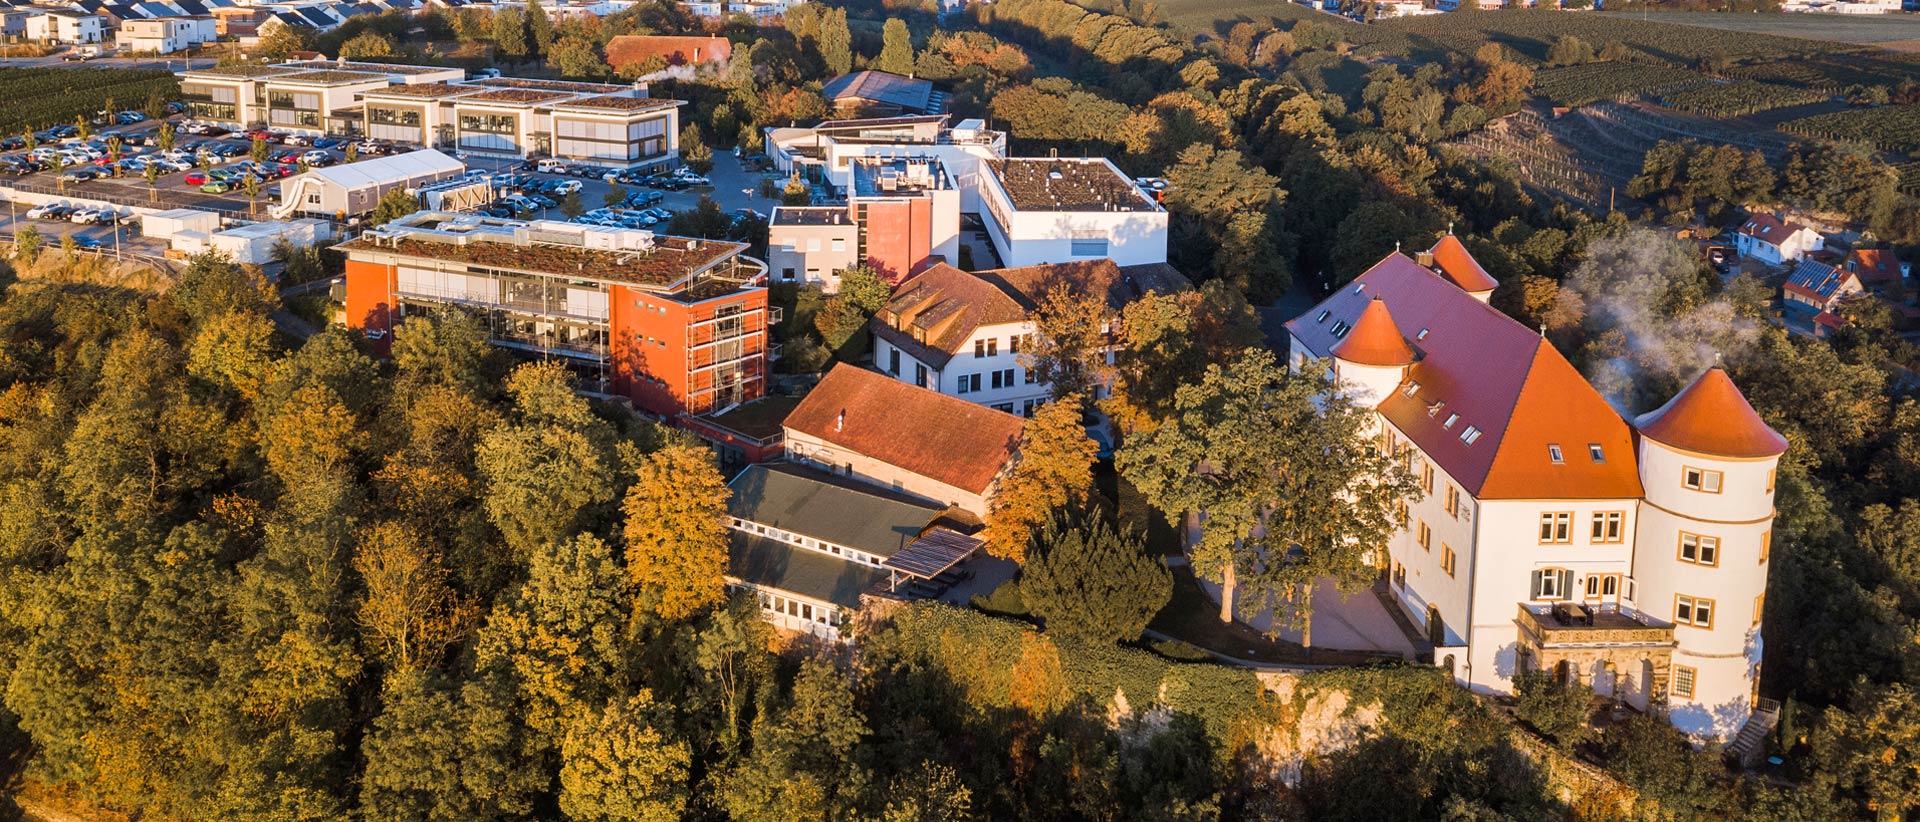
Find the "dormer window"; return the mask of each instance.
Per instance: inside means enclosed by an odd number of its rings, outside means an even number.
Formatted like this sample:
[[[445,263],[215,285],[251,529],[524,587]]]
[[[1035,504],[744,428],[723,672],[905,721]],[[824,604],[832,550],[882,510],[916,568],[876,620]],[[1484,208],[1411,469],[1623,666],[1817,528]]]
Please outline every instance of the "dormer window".
[[[1322,310],[1316,317],[1314,322],[1317,324],[1321,324],[1325,322],[1331,314],[1330,310]]]
[[[1365,283],[1356,283],[1354,290],[1354,293],[1362,293],[1365,291],[1366,285]]]
[[[1597,443],[1590,443],[1588,448],[1591,461],[1596,464],[1605,464],[1606,460],[1602,445]]]
[[[1458,413],[1453,413],[1448,415],[1443,424],[1443,428],[1450,430],[1452,426],[1459,420],[1460,416]]]
[[[1548,444],[1548,451],[1550,459],[1553,464],[1564,464],[1564,456],[1560,445],[1556,444]]]
[[[1481,434],[1480,430],[1470,425],[1462,432],[1461,441],[1467,445],[1471,445],[1475,443]]]

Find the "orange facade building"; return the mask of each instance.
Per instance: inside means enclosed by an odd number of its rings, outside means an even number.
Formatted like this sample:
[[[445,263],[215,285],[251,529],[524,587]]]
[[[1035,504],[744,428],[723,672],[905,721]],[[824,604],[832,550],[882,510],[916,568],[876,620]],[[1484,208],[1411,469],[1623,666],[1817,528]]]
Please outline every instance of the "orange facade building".
[[[457,308],[484,320],[494,344],[532,356],[563,358],[592,390],[629,398],[636,407],[667,419],[716,412],[764,395],[770,348],[769,326],[779,318],[767,301],[764,263],[744,255],[745,244],[657,235],[650,232],[547,221],[521,221],[423,211],[364,234],[335,248],[346,251],[346,305],[348,323],[384,347],[392,329],[408,316]]]

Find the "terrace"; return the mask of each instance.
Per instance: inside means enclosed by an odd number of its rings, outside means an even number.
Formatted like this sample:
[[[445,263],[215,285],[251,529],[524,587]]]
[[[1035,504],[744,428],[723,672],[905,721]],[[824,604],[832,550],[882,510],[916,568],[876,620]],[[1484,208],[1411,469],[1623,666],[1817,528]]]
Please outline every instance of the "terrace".
[[[182,72],[186,77],[202,76],[216,78],[248,79],[266,77],[277,77],[305,73],[310,69],[262,65],[234,65],[230,66],[217,66]]]
[[[1089,211],[1106,212],[1129,211],[1156,211],[1160,208],[1145,197],[1135,185],[1104,160],[1094,159],[1043,158],[996,160],[983,163],[1006,194],[1015,209],[1026,211]]]
[[[563,92],[545,91],[515,88],[498,88],[463,97],[461,102],[492,103],[499,103],[519,105],[532,105],[550,102],[567,98],[568,94]]]
[[[678,301],[694,302],[730,293],[765,271],[759,262],[739,256],[746,244],[658,235],[638,230],[589,230],[579,226],[538,221],[528,222],[423,212],[363,234],[336,248],[380,252],[402,257],[456,262],[499,271],[646,286]]]
[[[616,92],[631,92],[635,88],[631,86],[556,80],[546,80],[500,77],[467,81],[466,85],[506,89],[536,90],[562,92],[576,94],[604,94]]]
[[[628,113],[676,107],[683,104],[679,99],[636,97],[619,94],[610,94],[567,102],[561,105],[571,108],[600,109],[622,111]]]
[[[475,93],[476,89],[467,86],[431,83],[421,83],[417,84],[395,85],[384,88],[364,92],[367,97],[422,98],[436,98]]]
[[[385,82],[385,76],[360,72],[331,70],[316,70],[274,77],[274,83],[329,86],[347,85],[370,82]]]

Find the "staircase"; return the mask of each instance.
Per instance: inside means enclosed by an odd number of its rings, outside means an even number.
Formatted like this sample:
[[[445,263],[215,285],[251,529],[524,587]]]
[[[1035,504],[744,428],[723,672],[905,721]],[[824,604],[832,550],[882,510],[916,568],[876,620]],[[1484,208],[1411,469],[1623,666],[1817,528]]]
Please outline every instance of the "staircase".
[[[1774,700],[1761,698],[1756,703],[1752,713],[1733,741],[1726,746],[1725,753],[1736,761],[1744,768],[1751,768],[1757,764],[1765,749],[1765,741],[1779,720],[1780,704]]]

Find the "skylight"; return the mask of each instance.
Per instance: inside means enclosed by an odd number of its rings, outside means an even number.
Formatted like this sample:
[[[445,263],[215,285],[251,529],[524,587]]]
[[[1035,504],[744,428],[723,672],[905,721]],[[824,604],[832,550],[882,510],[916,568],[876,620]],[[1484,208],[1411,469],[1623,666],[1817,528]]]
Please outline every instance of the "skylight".
[[[1453,424],[1454,424],[1459,420],[1460,416],[1458,413],[1453,413],[1448,415],[1442,427],[1450,430]]]
[[[1343,321],[1338,321],[1331,327],[1330,331],[1333,336],[1337,338],[1343,338],[1350,329],[1349,325]]]
[[[1422,328],[1418,333],[1416,339],[1418,341],[1422,341],[1427,337],[1431,330],[1427,328]]]
[[[1590,457],[1593,463],[1598,464],[1604,464],[1606,461],[1604,451],[1602,445],[1597,443],[1591,443],[1588,447]]]
[[[1474,444],[1480,436],[1481,432],[1473,426],[1468,425],[1461,435],[1462,442],[1468,445]]]
[[[1564,464],[1564,456],[1561,446],[1557,444],[1549,444],[1548,447],[1549,456],[1552,463],[1557,464]]]
[[[1403,391],[1403,395],[1408,398],[1413,398],[1420,387],[1419,381],[1408,381]]]
[[[1355,293],[1361,293],[1365,291],[1366,285],[1365,283],[1356,283],[1354,290]]]
[[[1324,323],[1326,319],[1330,316],[1330,310],[1323,310],[1316,316],[1315,321],[1316,324]]]

